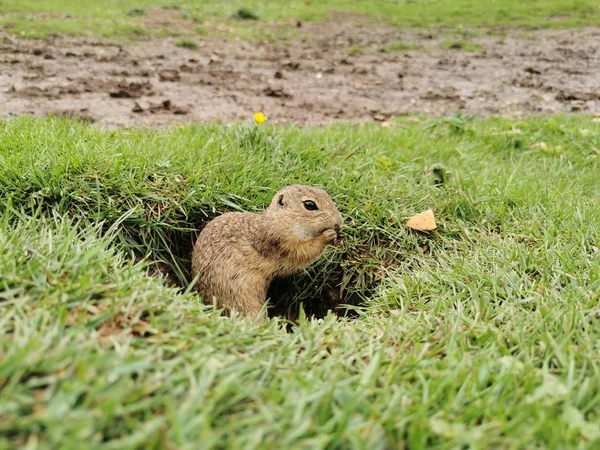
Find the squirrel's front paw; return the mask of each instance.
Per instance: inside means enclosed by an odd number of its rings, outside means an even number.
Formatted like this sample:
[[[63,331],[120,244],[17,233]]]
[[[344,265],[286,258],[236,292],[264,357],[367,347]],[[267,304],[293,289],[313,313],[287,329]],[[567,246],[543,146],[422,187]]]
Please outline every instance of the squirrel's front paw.
[[[322,235],[326,242],[329,242],[327,243],[334,241],[338,236],[338,234],[336,230],[332,229],[328,229],[323,232]]]

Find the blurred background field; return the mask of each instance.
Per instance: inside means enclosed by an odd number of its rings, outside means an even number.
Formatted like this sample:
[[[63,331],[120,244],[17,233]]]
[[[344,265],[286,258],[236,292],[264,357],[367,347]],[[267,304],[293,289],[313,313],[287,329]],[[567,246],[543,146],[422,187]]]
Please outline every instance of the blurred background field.
[[[105,37],[133,37],[157,33],[155,27],[147,24],[147,16],[157,18],[157,10],[180,11],[182,18],[198,25],[197,30],[184,30],[170,27],[166,22],[164,28],[158,30],[158,34],[204,33],[209,31],[235,34],[243,30],[257,38],[271,34],[261,23],[287,23],[298,20],[303,21],[326,20],[337,13],[355,14],[401,27],[441,27],[445,28],[522,27],[535,29],[595,25],[600,24],[600,13],[597,2],[590,0],[561,1],[555,0],[522,1],[514,0],[481,1],[465,0],[394,0],[352,1],[330,0],[324,1],[302,0],[247,1],[141,0],[107,0],[96,2],[79,2],[74,0],[20,1],[8,0],[1,3],[2,23],[14,32],[26,37],[42,37],[54,32],[83,35],[90,32]]]

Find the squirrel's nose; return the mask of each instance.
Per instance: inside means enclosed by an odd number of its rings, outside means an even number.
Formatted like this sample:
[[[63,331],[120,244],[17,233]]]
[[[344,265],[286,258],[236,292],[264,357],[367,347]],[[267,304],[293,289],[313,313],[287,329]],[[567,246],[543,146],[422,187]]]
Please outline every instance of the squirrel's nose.
[[[337,233],[339,234],[341,231],[341,226],[338,224],[336,224],[334,228]]]

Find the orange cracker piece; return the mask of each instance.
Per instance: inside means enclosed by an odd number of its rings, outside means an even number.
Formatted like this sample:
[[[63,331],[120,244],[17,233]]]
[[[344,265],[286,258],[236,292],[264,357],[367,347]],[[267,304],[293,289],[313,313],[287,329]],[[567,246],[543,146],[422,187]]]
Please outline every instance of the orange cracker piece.
[[[428,231],[433,230],[437,228],[433,211],[430,209],[422,212],[411,217],[406,224],[407,227],[413,229],[423,231]]]

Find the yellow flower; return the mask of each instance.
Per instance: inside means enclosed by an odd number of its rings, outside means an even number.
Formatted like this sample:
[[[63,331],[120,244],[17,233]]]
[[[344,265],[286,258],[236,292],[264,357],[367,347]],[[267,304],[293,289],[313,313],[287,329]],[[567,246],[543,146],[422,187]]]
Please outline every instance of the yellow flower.
[[[256,124],[261,124],[265,122],[266,121],[266,117],[262,112],[258,112],[254,114],[254,120]]]

